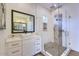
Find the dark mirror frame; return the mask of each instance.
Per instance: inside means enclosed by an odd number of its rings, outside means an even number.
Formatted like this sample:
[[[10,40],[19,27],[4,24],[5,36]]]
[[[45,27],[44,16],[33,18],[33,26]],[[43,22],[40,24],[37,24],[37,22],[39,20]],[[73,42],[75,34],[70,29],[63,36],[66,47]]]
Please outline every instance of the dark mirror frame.
[[[14,33],[31,33],[35,32],[35,16],[33,15],[22,12],[14,10],[11,10],[11,32]],[[14,12],[26,15],[34,17],[33,18],[33,31],[29,31],[19,32],[14,32],[13,29],[14,25],[13,20],[14,20],[13,16],[13,12]]]

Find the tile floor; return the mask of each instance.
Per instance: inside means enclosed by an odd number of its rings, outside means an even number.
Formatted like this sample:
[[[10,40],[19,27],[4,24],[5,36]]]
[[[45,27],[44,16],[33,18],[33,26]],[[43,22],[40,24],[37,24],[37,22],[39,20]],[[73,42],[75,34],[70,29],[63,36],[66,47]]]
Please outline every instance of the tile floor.
[[[72,50],[71,50],[68,56],[79,56],[79,52]]]
[[[45,44],[44,48],[45,50],[46,51],[54,56],[60,56],[64,51],[65,50],[64,47],[63,47],[60,45],[56,43],[48,42],[50,43]]]

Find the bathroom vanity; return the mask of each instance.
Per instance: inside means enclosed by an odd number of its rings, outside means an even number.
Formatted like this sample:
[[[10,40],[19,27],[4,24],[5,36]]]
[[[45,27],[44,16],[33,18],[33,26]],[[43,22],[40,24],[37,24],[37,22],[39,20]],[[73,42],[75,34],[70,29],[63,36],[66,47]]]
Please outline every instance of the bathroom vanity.
[[[14,35],[12,38],[12,36],[8,38],[5,42],[5,49],[6,47],[5,51],[6,57],[7,55],[10,56],[31,56],[36,54],[40,52],[41,52],[42,48],[41,44],[41,40],[40,36],[36,35],[30,36],[32,35],[27,36],[21,35],[16,36],[18,35]]]

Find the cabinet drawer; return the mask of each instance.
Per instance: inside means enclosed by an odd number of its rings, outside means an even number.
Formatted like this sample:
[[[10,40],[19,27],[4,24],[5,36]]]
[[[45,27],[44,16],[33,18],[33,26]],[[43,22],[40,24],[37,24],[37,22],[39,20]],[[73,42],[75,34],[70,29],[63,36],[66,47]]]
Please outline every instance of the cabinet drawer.
[[[38,48],[34,50],[37,52],[38,51],[42,51],[40,50],[42,49]]]
[[[33,44],[37,45],[41,45],[41,43],[40,42],[36,42]]]
[[[6,47],[8,48],[12,48],[21,46],[22,42],[21,44],[21,41],[13,41],[15,42],[10,42],[6,43]]]
[[[41,49],[38,48],[34,50],[34,54],[36,54],[42,51],[41,50]]]
[[[35,42],[41,42],[41,40],[35,40]]]
[[[6,55],[13,56],[19,56],[20,55],[21,57],[22,53],[22,48],[20,47],[16,47],[18,48],[7,49]]]

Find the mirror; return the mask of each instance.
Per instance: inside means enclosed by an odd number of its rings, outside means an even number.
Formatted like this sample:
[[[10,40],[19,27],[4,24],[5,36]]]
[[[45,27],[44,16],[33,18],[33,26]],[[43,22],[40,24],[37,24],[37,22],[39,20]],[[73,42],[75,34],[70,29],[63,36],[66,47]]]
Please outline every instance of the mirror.
[[[11,11],[12,15],[12,33],[31,33],[35,31],[35,16],[33,15],[21,12],[19,11],[13,10]]]

